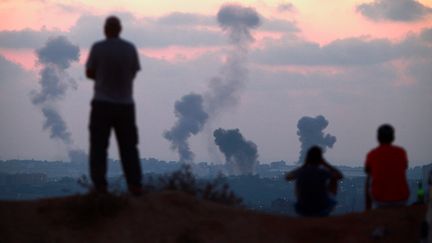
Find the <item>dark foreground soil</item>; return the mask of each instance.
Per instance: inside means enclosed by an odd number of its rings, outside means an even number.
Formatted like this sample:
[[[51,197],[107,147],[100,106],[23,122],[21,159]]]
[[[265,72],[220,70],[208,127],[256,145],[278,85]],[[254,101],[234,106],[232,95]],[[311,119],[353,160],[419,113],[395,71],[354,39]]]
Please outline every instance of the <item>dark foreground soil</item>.
[[[224,242],[345,242],[349,243],[384,242],[419,242],[420,225],[426,210],[426,206],[416,206],[372,211],[325,218],[294,218],[256,213],[245,210],[197,200],[193,197],[177,192],[164,192],[162,193],[152,193],[138,198],[89,195],[21,202],[0,202],[0,242],[33,242],[37,243],[62,242]]]

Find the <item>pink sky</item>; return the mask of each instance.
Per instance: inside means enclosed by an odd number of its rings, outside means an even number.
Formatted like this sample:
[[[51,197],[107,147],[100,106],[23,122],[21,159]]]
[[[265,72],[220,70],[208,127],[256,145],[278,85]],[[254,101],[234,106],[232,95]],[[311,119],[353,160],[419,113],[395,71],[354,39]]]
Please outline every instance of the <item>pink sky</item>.
[[[307,1],[292,1],[295,11],[280,13],[276,8],[281,1],[238,1],[247,6],[255,7],[260,14],[269,19],[282,19],[296,22],[300,30],[299,36],[309,41],[317,42],[323,45],[337,39],[352,37],[387,38],[397,40],[403,38],[408,32],[417,32],[428,26],[432,19],[428,18],[420,22],[406,23],[383,22],[379,23],[368,20],[355,11],[355,6],[360,2],[351,0],[343,1],[329,1],[316,7],[316,1],[305,0]],[[137,16],[146,17],[157,17],[176,11],[212,15],[217,11],[222,1],[205,1],[206,3],[177,1],[169,4],[163,3],[152,3],[136,1],[129,2],[129,7],[125,7],[118,1],[107,1],[102,4],[98,1],[86,1],[86,5],[74,0],[65,5],[59,1],[19,1],[3,1],[0,5],[0,13],[3,17],[0,23],[0,31],[29,29],[38,30],[43,29],[68,31],[82,14],[90,14],[105,15],[113,11],[128,11]],[[148,49],[142,50],[141,53],[151,57],[175,61],[183,58],[190,59],[215,49],[209,48],[194,48],[178,46],[171,46],[166,48]],[[0,49],[0,53],[11,61],[18,63],[27,69],[34,68],[35,56],[32,50]],[[265,32],[257,30],[254,35],[257,40],[255,47],[259,47],[265,38],[279,39],[282,33],[272,32]],[[426,5],[432,7],[432,1],[420,1]]]
[[[250,49],[249,78],[247,87],[241,93],[241,101],[235,111],[224,114],[216,124],[222,127],[239,127],[246,137],[259,145],[262,161],[280,160],[293,161],[298,153],[297,120],[303,116],[325,115],[330,122],[329,132],[338,136],[337,146],[329,152],[329,158],[338,161],[362,162],[365,154],[375,143],[374,131],[379,123],[391,121],[400,132],[399,140],[419,163],[431,160],[430,144],[432,115],[431,111],[430,65],[432,61],[430,43],[416,35],[401,43],[409,33],[418,33],[425,28],[432,28],[432,13],[422,20],[404,23],[395,21],[372,21],[356,11],[356,6],[375,0],[245,0],[236,2],[256,9],[266,22],[251,33],[255,39]],[[92,94],[92,82],[84,82],[83,66],[92,42],[102,38],[102,26],[103,18],[112,13],[126,12],[135,17],[128,20],[124,17],[125,29],[124,36],[139,47],[143,70],[136,85],[137,98],[140,103],[143,140],[142,154],[169,160],[177,158],[161,134],[174,124],[173,103],[188,92],[200,92],[206,89],[208,80],[219,75],[229,42],[226,33],[208,20],[215,17],[224,1],[217,0],[195,1],[187,0],[165,1],[129,0],[127,6],[121,0],[71,0],[65,1],[43,0],[0,0],[0,55],[32,72],[8,73],[9,63],[5,62],[4,77],[1,110],[3,119],[0,128],[15,144],[6,139],[0,140],[0,152],[11,158],[20,153],[38,158],[63,158],[63,151],[50,149],[54,143],[41,128],[42,117],[29,100],[28,93],[39,88],[35,49],[44,44],[50,33],[63,32],[71,43],[80,47],[80,61],[69,69],[70,75],[79,83],[77,92],[70,92],[60,105],[77,145],[87,148],[87,121],[80,116],[85,113]],[[194,26],[190,23],[175,25],[172,18],[162,24],[157,21],[174,12],[199,15],[200,26]],[[191,144],[198,153],[198,160],[208,160],[207,136],[193,137]],[[39,30],[28,40],[5,31]],[[337,43],[329,48],[318,48],[338,39],[352,38]],[[278,5],[292,3],[293,9],[281,12]],[[86,23],[73,29],[81,16],[91,16],[80,20]],[[426,6],[432,8],[432,0],[419,0]],[[28,138],[41,140],[40,144],[31,142]],[[16,136],[15,131],[23,131],[27,132]],[[396,42],[392,46],[387,40]]]

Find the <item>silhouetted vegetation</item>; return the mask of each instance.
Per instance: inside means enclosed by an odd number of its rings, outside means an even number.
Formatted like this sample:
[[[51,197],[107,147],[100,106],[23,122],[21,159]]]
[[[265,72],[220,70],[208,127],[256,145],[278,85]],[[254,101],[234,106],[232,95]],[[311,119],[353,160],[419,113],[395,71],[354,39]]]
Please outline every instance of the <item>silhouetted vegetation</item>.
[[[183,165],[179,170],[174,172],[171,174],[159,177],[160,184],[162,190],[169,190],[185,192],[185,193],[196,196],[197,198],[212,201],[214,202],[232,206],[242,206],[242,199],[235,195],[235,194],[229,187],[228,183],[224,179],[222,175],[220,175],[214,179],[203,183],[199,183],[193,173],[189,165]]]
[[[147,172],[143,176],[144,189],[148,192],[158,192],[166,190],[184,191],[200,199],[232,205],[241,205],[249,209],[270,213],[294,215],[293,207],[294,199],[294,185],[284,180],[283,173],[296,167],[288,165],[283,161],[273,162],[269,164],[258,164],[256,175],[228,176],[220,174],[224,172],[224,165],[218,165],[203,163],[189,164],[191,168],[185,169],[180,162],[166,162],[153,159],[142,159],[143,171]],[[86,173],[88,165],[77,163],[69,163],[49,161],[26,160],[0,161],[0,200],[28,200],[52,197],[61,197],[79,194],[84,194],[90,190],[92,186],[88,177],[82,175]],[[351,212],[358,212],[364,210],[364,190],[365,180],[363,168],[355,167],[339,166],[346,178],[339,185],[340,189],[336,199],[339,203],[335,209],[335,214],[341,214]],[[109,170],[113,173],[108,178],[110,193],[119,196],[124,196],[127,187],[125,180],[121,175],[118,161],[110,161]],[[412,168],[407,172],[411,193],[410,204],[417,199],[416,193],[419,179],[423,178],[423,173],[430,170],[431,165]],[[240,204],[238,199],[242,199]]]
[[[180,191],[200,199],[237,207],[242,206],[242,199],[236,196],[225,181],[222,175],[221,175],[210,181],[198,181],[193,173],[189,165],[183,165],[180,169],[169,174],[161,175],[155,180],[152,178],[147,178],[144,188],[150,192],[175,191]],[[78,179],[77,183],[82,187],[90,191],[90,193],[82,196],[78,196],[76,200],[68,201],[65,206],[71,215],[66,216],[71,219],[71,223],[78,222],[84,222],[91,223],[102,218],[113,216],[128,205],[128,201],[127,196],[124,190],[121,190],[121,181],[119,178],[115,181],[112,192],[108,194],[97,194],[91,192],[92,189],[90,182],[87,177],[83,175]]]

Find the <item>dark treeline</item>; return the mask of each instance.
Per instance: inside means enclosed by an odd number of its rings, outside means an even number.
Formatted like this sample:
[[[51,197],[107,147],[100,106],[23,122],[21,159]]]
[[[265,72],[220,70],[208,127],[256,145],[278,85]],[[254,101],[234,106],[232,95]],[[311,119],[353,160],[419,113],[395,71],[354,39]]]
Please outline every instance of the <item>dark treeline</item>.
[[[0,160],[0,173],[12,174],[39,173],[45,174],[48,178],[75,177],[79,177],[88,173],[88,165],[87,161],[64,162],[65,161],[41,161],[33,160]],[[152,158],[141,159],[141,165],[144,173],[153,173],[160,174],[169,173],[179,169],[183,163],[176,161],[165,161]],[[251,174],[263,177],[277,177],[296,167],[283,161],[277,161],[268,163],[261,163],[256,166],[255,171]],[[223,164],[216,164],[204,162],[190,164],[193,172],[197,177],[210,178],[217,176],[220,173],[229,174],[230,169]],[[364,176],[364,171],[363,167],[337,166],[343,173],[347,177],[360,177]],[[108,159],[108,164],[109,168],[108,172],[108,176],[118,176],[122,174],[120,162],[117,160]],[[425,166],[416,166],[408,170],[408,178],[413,179],[419,179],[423,177],[423,171]]]
[[[0,162],[0,200],[23,200],[85,193],[88,189],[85,184],[89,185],[87,176],[88,164],[83,162],[42,161],[30,160],[9,160]],[[266,164],[259,164],[254,174],[244,175],[226,175],[228,170],[224,165],[218,164],[200,163],[192,164],[191,169],[198,182],[203,183],[218,177],[229,185],[230,189],[239,197],[243,199],[243,203],[248,209],[282,214],[295,215],[292,206],[295,199],[294,194],[294,184],[283,179],[284,173],[292,169],[294,165],[287,165],[283,160]],[[339,203],[335,210],[335,214],[364,210],[364,191],[365,179],[362,167],[356,167],[340,166],[339,169],[344,173],[345,177],[340,183],[337,199]],[[183,164],[175,161],[162,161],[151,158],[141,160],[144,176],[144,183],[148,186],[157,187],[161,177],[166,176],[180,169]],[[110,191],[125,191],[125,184],[119,161],[109,160],[109,176]],[[416,192],[419,181],[425,180],[423,175],[431,166],[418,166],[408,170],[409,185],[411,190],[410,202],[414,202],[416,198]]]

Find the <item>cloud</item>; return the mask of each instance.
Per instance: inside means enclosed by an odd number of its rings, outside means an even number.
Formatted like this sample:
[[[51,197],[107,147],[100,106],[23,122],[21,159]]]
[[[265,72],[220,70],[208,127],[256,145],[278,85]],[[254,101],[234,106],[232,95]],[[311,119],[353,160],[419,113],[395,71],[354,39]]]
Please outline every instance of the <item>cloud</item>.
[[[175,13],[157,18],[138,18],[127,12],[113,13],[121,19],[123,27],[122,36],[134,42],[139,48],[159,48],[174,45],[191,47],[202,46],[211,46],[222,45],[224,42],[223,34],[219,31],[215,31],[210,28],[197,28],[201,26],[217,27],[217,24],[213,17],[201,15],[182,13]],[[60,35],[64,35],[80,46],[86,48],[96,41],[104,38],[103,30],[103,26],[106,16],[83,14],[77,21],[68,32],[62,32],[58,30],[49,30],[43,29],[39,31],[27,29],[16,31],[0,31],[0,48],[40,48],[48,38]]]
[[[122,37],[131,41],[139,48],[162,48],[170,46],[199,47],[212,47],[225,45],[226,42],[223,34],[219,29],[219,24],[214,16],[191,13],[174,12],[157,18],[148,18],[150,17],[139,18],[128,12],[111,13],[116,15],[121,19],[123,27],[122,33]],[[45,41],[50,38],[61,35],[65,36],[82,48],[88,48],[96,41],[104,38],[103,27],[106,16],[95,15],[87,13],[80,16],[72,27],[67,31],[62,31],[54,29],[47,29],[35,30],[27,29],[15,31],[0,31],[0,48],[29,48],[34,49],[39,48],[44,45]],[[245,27],[249,25],[254,29],[257,25],[262,24],[261,30],[288,33],[299,32],[295,22],[278,19],[265,19],[261,17],[251,8],[239,9],[235,7],[237,5],[228,5],[220,14],[221,21],[220,25],[225,27],[235,25],[239,33],[245,29],[240,26]]]
[[[0,88],[3,84],[7,83],[8,85],[14,82],[16,82],[16,80],[20,80],[25,76],[25,72],[23,68],[19,65],[8,60],[0,54],[0,77],[2,77],[0,83]],[[6,87],[2,88],[1,89],[2,91],[6,90]]]
[[[361,65],[377,63],[389,60],[393,58],[392,43],[388,40],[383,39],[371,40],[367,40],[360,38],[348,38],[350,39],[337,40],[321,47],[318,43],[296,40],[285,40],[279,43],[272,44],[268,44],[266,48],[255,52],[255,58],[258,62],[273,65],[304,65],[308,66],[323,65],[334,65],[338,66]]]
[[[431,38],[430,30],[426,29],[420,35],[410,34],[405,38],[398,42],[393,42],[388,39],[372,39],[363,37],[351,38],[336,40],[326,45],[321,46],[317,43],[300,40],[293,38],[285,38],[278,42],[273,41],[266,44],[265,48],[256,50],[253,55],[255,61],[262,64],[273,65],[292,65],[315,66],[338,66],[343,67],[373,65],[383,63],[402,58],[410,59],[413,58],[427,58],[432,57],[432,47],[425,42]]]
[[[294,5],[291,3],[282,3],[277,6],[277,10],[280,12],[294,12],[296,10]]]
[[[119,17],[122,22],[123,27],[122,34],[123,37],[132,41],[138,48],[160,48],[174,45],[190,47],[205,46],[210,46],[221,45],[223,42],[223,37],[219,32],[201,28],[196,28],[197,26],[207,22],[206,17],[201,15],[185,14],[174,14],[165,16],[158,18],[137,18],[128,13],[114,13]],[[104,38],[102,28],[105,20],[105,16],[84,15],[79,18],[76,24],[71,30],[71,34],[73,38],[79,41],[81,46],[89,46],[96,40]]]
[[[63,33],[62,32],[53,30],[49,30],[43,29],[38,31],[29,29],[26,29],[18,31],[0,31],[0,48],[17,48],[15,49],[24,48],[32,48],[30,49],[38,48],[44,44],[48,38],[58,35]]]
[[[174,26],[179,25],[183,26],[188,25],[194,26],[198,25],[211,26],[215,26],[216,24],[214,17],[205,15],[194,14],[190,13],[174,12],[167,15],[161,17],[156,20],[156,23],[165,25]]]
[[[420,34],[421,39],[426,42],[432,43],[432,28],[426,28],[425,30],[424,28]]]
[[[367,3],[361,4],[357,6],[356,10],[366,17],[375,21],[381,21],[385,20],[390,21],[409,22],[418,21],[424,19],[428,15],[432,14],[432,9],[415,0],[376,0],[371,3]]]
[[[261,29],[268,31],[273,31],[287,33],[292,33],[299,32],[299,28],[298,28],[296,23],[292,21],[283,20],[279,19],[263,19]]]

